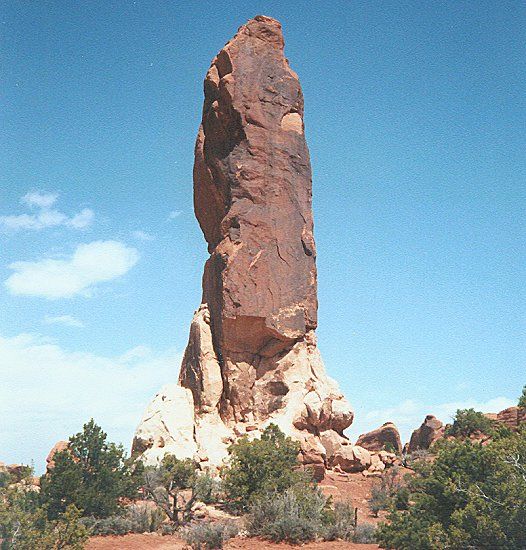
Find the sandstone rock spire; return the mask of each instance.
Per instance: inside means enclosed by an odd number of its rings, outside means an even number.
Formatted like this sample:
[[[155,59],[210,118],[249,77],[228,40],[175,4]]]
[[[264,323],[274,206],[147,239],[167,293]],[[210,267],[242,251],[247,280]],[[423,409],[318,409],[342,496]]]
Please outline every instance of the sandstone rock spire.
[[[203,115],[196,142],[194,172],[194,197],[195,213],[208,245],[210,256],[204,268],[202,302],[193,319],[177,385],[165,387],[150,406],[137,431],[133,446],[148,461],[155,461],[172,449],[182,456],[181,441],[193,442],[182,446],[203,462],[218,465],[225,457],[228,444],[244,433],[256,434],[271,421],[302,442],[304,461],[328,464],[328,452],[321,439],[339,442],[354,416],[335,383],[327,377],[316,345],[315,330],[317,325],[316,254],[313,236],[311,171],[303,124],[303,98],[299,81],[283,54],[284,45],[280,22],[260,15],[244,24],[213,60],[205,78]],[[178,416],[186,420],[177,425]]]

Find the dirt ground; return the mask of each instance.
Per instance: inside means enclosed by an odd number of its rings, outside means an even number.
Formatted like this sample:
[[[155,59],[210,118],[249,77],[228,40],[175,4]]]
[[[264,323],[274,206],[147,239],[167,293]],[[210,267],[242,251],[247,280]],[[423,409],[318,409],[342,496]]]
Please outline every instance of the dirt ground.
[[[325,495],[331,495],[334,501],[350,500],[358,509],[358,522],[377,524],[383,517],[375,518],[369,511],[367,505],[374,479],[365,477],[361,474],[345,475],[329,473],[320,485]],[[131,534],[123,536],[92,537],[87,546],[87,550],[181,550],[185,548],[185,544],[178,536],[163,536],[156,534]],[[229,541],[224,545],[226,550],[280,550],[299,547],[286,544],[274,544],[263,540],[250,538],[236,538]],[[358,544],[339,541],[333,542],[319,542],[302,545],[301,549],[312,550],[378,550],[379,546],[372,544]]]
[[[181,550],[188,548],[182,540],[174,536],[163,536],[155,534],[132,534],[123,536],[91,537],[86,550]],[[249,539],[237,538],[229,541],[225,544],[225,550],[251,550],[255,549],[262,550],[283,550],[289,548],[300,548],[286,544],[274,544],[263,540],[248,538]],[[311,550],[378,550],[378,546],[374,544],[359,544],[337,541],[332,542],[311,543],[301,546],[302,549]]]

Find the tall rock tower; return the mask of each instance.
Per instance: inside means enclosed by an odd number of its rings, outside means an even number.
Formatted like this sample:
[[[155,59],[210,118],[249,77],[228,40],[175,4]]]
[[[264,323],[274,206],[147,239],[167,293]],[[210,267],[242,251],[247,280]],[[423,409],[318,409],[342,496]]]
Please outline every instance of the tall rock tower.
[[[204,267],[202,302],[193,319],[177,385],[166,385],[150,404],[136,432],[133,448],[149,463],[155,463],[166,453],[195,458],[204,465],[218,466],[227,456],[227,445],[244,434],[257,435],[271,421],[302,443],[304,463],[328,464],[331,453],[344,439],[343,430],[351,424],[354,413],[334,382],[326,376],[314,334],[317,324],[316,253],[313,235],[311,170],[303,123],[303,98],[299,81],[285,57],[281,24],[270,17],[258,16],[240,28],[212,62],[205,79],[203,115],[196,142],[194,172],[194,195],[195,213],[208,245],[210,256]]]

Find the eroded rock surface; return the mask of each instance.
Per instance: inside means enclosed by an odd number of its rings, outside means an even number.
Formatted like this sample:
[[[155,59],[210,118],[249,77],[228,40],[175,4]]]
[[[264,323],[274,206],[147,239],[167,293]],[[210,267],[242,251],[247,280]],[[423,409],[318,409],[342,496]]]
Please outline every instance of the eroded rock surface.
[[[434,442],[444,437],[445,428],[442,422],[433,415],[427,415],[420,427],[413,431],[408,445],[407,446],[407,452],[412,453],[418,450],[428,450]]]
[[[303,123],[303,98],[299,81],[284,55],[281,25],[274,19],[258,15],[241,28],[213,60],[205,79],[203,115],[196,143],[194,173],[194,209],[211,254],[204,268],[202,302],[192,321],[189,340],[181,367],[178,390],[171,389],[167,402],[158,394],[136,432],[133,448],[149,463],[157,462],[168,451],[180,456],[196,456],[202,464],[218,465],[226,458],[228,445],[244,434],[256,437],[267,424],[274,422],[286,433],[301,441],[303,464],[329,464],[335,439],[346,441],[342,431],[352,423],[353,412],[334,381],[327,377],[316,343],[315,330],[317,325],[316,252],[313,235],[311,170]],[[327,449],[323,440],[332,442]]]
[[[356,445],[360,446],[370,451],[377,451],[388,450],[400,454],[402,451],[402,445],[400,435],[396,425],[391,422],[387,422],[380,427],[370,432],[360,435],[356,443]]]

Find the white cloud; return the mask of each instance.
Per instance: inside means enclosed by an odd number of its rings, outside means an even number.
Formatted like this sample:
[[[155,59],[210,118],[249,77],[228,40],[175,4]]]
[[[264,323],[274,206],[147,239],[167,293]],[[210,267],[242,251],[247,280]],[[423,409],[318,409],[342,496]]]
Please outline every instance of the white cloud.
[[[76,214],[70,217],[56,209],[51,208],[57,200],[59,194],[44,194],[37,192],[30,192],[21,198],[21,203],[25,204],[33,210],[37,209],[37,213],[14,215],[0,216],[0,226],[4,231],[33,230],[39,230],[51,227],[63,226],[75,229],[83,229],[89,226],[93,222],[94,214],[92,210],[87,208]]]
[[[42,321],[46,324],[58,324],[67,326],[72,327],[76,327],[80,328],[84,327],[84,323],[78,319],[70,315],[65,315],[53,316],[47,315]]]
[[[170,212],[168,218],[170,219],[174,219],[178,217],[182,214],[182,211],[176,210]]]
[[[36,206],[40,208],[48,208],[53,205],[56,201],[58,197],[58,193],[49,193],[45,194],[38,192],[30,192],[21,198],[21,202],[26,204],[30,206]]]
[[[433,414],[445,423],[450,423],[458,409],[473,408],[484,413],[491,412],[498,412],[508,407],[516,405],[516,401],[502,396],[483,401],[472,399],[468,399],[460,401],[441,403],[433,405],[424,404],[408,398],[395,406],[383,409],[371,410],[361,417],[357,417],[350,430],[353,441],[360,434],[372,430],[389,421],[394,422],[400,431],[403,442],[408,440],[412,432],[421,425],[426,415]]]
[[[118,241],[95,241],[91,243],[79,245],[71,257],[66,259],[43,259],[35,262],[21,261],[12,263],[8,267],[15,271],[4,283],[10,293],[17,295],[38,296],[50,299],[67,298],[80,294],[90,295],[93,286],[98,283],[113,280],[123,275],[131,269],[139,259],[139,255],[136,249],[129,247]]]
[[[81,212],[77,214],[67,221],[66,225],[75,229],[82,229],[88,227],[93,222],[94,216],[94,212],[90,209],[85,208]]]
[[[155,238],[151,235],[141,230],[137,230],[132,232],[132,236],[138,240],[143,241],[150,241],[154,239]]]
[[[160,387],[171,380],[176,381],[182,355],[174,349],[155,352],[144,346],[139,346],[141,353],[126,353],[118,357],[109,357],[83,352],[72,352],[65,350],[52,341],[35,335],[21,334],[10,338],[0,336],[0,417],[2,421],[2,444],[0,460],[11,462],[29,462],[34,458],[37,471],[42,471],[47,453],[55,442],[79,431],[84,423],[92,417],[107,431],[110,439],[124,444],[129,447],[135,429],[147,404],[153,397]]]

